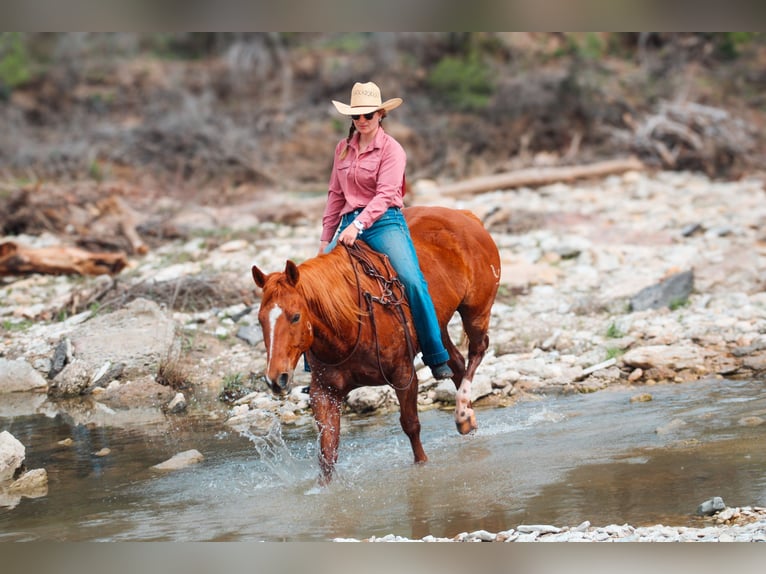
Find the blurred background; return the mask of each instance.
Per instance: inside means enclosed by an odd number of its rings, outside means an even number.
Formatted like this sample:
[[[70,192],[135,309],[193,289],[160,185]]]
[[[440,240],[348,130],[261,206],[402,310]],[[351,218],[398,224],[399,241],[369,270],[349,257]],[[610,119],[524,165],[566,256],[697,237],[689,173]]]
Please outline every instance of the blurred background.
[[[536,165],[568,165],[633,154],[649,165],[672,170],[700,170],[713,177],[734,178],[761,168],[766,110],[766,34],[755,32],[638,32],[634,33],[460,32],[287,33],[283,32],[197,33],[38,33],[0,32],[0,174],[4,187],[41,182],[75,180],[151,182],[163,189],[215,189],[217,198],[229,199],[235,188],[246,194],[260,187],[324,191],[335,143],[347,133],[348,123],[331,108],[331,98],[347,102],[353,82],[376,81],[385,98],[402,97],[405,103],[386,120],[386,127],[403,143],[409,154],[408,177],[449,181]]]

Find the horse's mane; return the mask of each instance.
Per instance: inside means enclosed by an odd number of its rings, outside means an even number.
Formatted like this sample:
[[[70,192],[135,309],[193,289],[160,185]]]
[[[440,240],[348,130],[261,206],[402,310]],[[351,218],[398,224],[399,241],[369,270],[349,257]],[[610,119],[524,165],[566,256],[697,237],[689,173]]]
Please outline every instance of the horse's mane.
[[[304,262],[299,266],[300,276],[297,288],[314,312],[336,332],[341,332],[344,327],[357,324],[366,313],[363,298],[360,302],[360,288],[357,284],[357,276],[363,290],[370,290],[365,285],[370,279],[359,269],[356,275],[351,265],[351,258],[345,247],[339,246],[329,253],[320,255]]]

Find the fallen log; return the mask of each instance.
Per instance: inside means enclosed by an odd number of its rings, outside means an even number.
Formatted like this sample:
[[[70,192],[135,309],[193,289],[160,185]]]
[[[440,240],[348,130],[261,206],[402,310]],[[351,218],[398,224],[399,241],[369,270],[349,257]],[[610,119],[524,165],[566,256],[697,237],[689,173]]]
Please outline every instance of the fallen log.
[[[620,159],[609,160],[588,165],[538,168],[530,168],[475,178],[445,185],[439,187],[439,194],[452,196],[477,194],[489,191],[519,187],[535,187],[560,182],[567,182],[579,179],[601,177],[612,174],[634,171],[643,170],[644,166],[640,160],[634,157]]]
[[[30,248],[11,241],[0,243],[0,277],[16,275],[28,275],[37,273],[48,274],[113,275],[119,273],[127,264],[125,253],[94,253],[76,247],[60,246],[41,248]]]

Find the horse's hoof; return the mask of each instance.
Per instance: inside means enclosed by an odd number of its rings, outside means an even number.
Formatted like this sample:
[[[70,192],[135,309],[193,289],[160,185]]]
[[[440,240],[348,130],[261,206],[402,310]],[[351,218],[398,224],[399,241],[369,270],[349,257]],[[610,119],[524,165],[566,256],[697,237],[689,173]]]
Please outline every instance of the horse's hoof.
[[[472,431],[477,429],[478,427],[475,422],[474,422],[469,419],[462,421],[456,421],[456,425],[458,432],[462,435],[468,434]]]

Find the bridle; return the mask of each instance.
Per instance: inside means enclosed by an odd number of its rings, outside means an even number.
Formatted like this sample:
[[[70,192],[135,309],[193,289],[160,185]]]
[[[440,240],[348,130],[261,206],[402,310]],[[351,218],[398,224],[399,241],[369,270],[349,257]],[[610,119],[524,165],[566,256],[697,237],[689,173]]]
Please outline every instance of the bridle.
[[[404,287],[398,276],[391,266],[389,258],[384,254],[380,253],[378,255],[383,264],[385,275],[381,273],[375,263],[370,257],[370,253],[364,250],[356,242],[350,246],[343,244],[349,257],[350,264],[354,272],[357,289],[357,299],[360,309],[364,300],[370,319],[373,335],[379,372],[387,384],[396,390],[404,390],[410,386],[414,380],[416,373],[414,363],[415,351],[408,327],[403,305],[407,305]],[[380,353],[380,346],[374,311],[375,303],[395,309],[402,324],[412,369],[408,382],[403,387],[398,387],[388,380],[383,370]],[[362,322],[359,320],[356,338],[353,348],[346,357],[336,363],[328,363],[319,359],[309,348],[309,351],[316,361],[326,367],[337,367],[348,361],[357,351],[361,340]],[[359,273],[359,266],[367,276],[375,279],[380,289],[381,296],[374,296],[368,291],[363,291]]]

